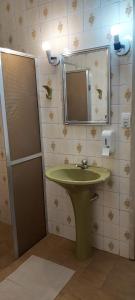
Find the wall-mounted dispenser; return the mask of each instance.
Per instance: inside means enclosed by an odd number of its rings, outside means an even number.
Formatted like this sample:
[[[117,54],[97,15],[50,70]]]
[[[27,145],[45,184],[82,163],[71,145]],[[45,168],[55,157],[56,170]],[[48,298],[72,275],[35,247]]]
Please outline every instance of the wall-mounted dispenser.
[[[113,153],[114,153],[115,149],[115,134],[113,130],[105,130],[103,131],[102,132],[103,144],[102,155],[104,156],[108,156]]]

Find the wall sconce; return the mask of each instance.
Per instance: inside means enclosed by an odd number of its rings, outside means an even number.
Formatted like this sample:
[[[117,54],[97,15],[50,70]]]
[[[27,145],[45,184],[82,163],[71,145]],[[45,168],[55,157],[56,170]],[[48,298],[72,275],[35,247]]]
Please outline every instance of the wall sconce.
[[[114,25],[116,26],[112,26],[111,30],[111,34],[114,38],[114,49],[117,55],[120,56],[126,55],[130,50],[130,44],[129,40],[125,38],[126,39],[122,39],[121,42],[119,37],[120,31],[120,26],[118,25]]]
[[[51,53],[51,47],[49,43],[50,42],[45,41],[47,42],[43,42],[42,44],[42,48],[46,53],[48,60],[49,64],[54,65],[52,66],[57,66],[60,62],[60,60],[58,56],[52,56]]]
[[[68,48],[64,48],[63,53],[63,55],[68,56],[72,55],[71,54],[71,50]]]

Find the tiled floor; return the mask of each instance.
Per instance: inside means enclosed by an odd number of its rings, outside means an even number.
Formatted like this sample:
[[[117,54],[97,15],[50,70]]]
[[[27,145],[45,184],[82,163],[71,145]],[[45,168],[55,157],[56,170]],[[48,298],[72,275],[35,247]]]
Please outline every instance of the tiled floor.
[[[0,222],[0,270],[1,270],[13,262],[15,258],[14,256],[13,241],[12,234],[12,230],[11,226],[5,223]]]
[[[95,250],[92,257],[88,260],[84,262],[80,262],[75,258],[74,253],[74,249],[75,245],[74,242],[52,235],[50,235],[45,239],[44,239],[37,244],[24,255],[16,261],[12,263],[9,267],[0,272],[0,280],[2,280],[8,275],[12,272],[24,261],[33,254],[47,259],[70,268],[76,270],[75,274],[69,282],[57,297],[56,300],[135,300],[135,261],[130,261],[125,259],[102,251]]]

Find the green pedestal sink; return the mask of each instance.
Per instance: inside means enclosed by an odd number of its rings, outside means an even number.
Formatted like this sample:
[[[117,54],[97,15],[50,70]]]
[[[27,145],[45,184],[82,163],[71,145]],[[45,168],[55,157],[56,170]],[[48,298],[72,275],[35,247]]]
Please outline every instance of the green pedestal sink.
[[[110,177],[110,171],[104,168],[100,167],[93,167],[91,166],[86,169],[81,169],[73,165],[62,165],[50,168],[46,171],[46,176],[48,179],[57,183],[65,188],[70,196],[72,203],[74,211],[75,216],[76,232],[76,255],[79,260],[83,260],[88,258],[91,254],[90,231],[90,222],[91,220],[90,215],[91,211],[90,207],[91,205],[91,201],[94,197],[94,194],[90,191],[90,187],[95,184],[103,182]]]

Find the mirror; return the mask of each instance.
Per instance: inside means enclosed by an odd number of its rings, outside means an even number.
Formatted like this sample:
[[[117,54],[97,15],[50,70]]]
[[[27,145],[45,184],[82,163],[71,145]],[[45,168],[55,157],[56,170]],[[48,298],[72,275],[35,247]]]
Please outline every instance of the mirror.
[[[69,55],[62,55],[63,77],[64,105],[64,118],[65,124],[106,124],[110,123],[110,53],[109,46],[103,46],[105,47],[91,49],[83,51],[75,52]]]

